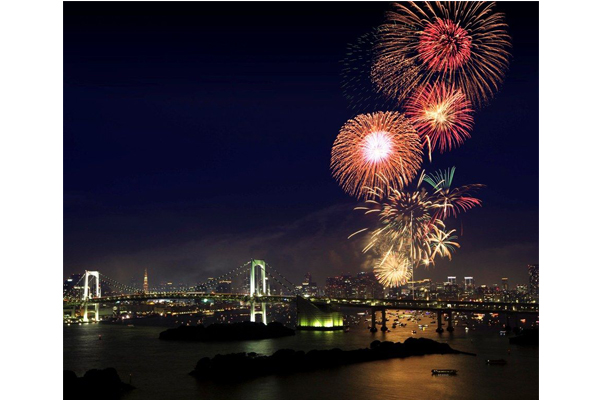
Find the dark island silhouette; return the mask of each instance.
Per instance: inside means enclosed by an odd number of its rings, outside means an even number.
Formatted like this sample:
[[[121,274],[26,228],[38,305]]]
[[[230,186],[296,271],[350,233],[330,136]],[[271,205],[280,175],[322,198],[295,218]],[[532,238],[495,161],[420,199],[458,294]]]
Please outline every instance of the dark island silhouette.
[[[118,399],[123,394],[135,388],[132,385],[122,382],[117,372],[114,368],[107,368],[102,370],[96,369],[88,370],[83,377],[77,377],[73,371],[67,370],[63,371],[63,398],[68,400],[73,399]]]
[[[296,351],[291,349],[280,349],[270,356],[262,356],[255,353],[235,353],[224,355],[219,354],[212,358],[205,357],[199,360],[195,368],[190,374],[199,380],[229,380],[236,379],[240,380],[275,374],[289,374],[297,372],[304,372],[364,362],[436,354],[457,354],[476,355],[455,350],[447,344],[424,338],[407,338],[405,343],[374,340],[368,348],[346,351],[336,348],[329,350]],[[232,366],[245,372],[242,374],[231,374]]]
[[[197,341],[231,341],[254,340],[276,338],[295,335],[295,331],[278,322],[271,322],[266,325],[261,322],[251,322],[247,321],[243,322],[230,324],[213,324],[206,327],[202,325],[194,326],[181,326],[177,328],[169,329],[160,333],[159,339],[166,340]]]

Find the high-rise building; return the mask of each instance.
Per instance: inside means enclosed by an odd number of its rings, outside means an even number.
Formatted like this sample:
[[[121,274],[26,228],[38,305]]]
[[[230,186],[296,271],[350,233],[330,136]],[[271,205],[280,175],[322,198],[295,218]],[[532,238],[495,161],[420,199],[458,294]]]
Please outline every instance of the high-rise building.
[[[325,295],[332,298],[339,297],[344,297],[345,294],[343,278],[339,277],[330,277],[326,279],[325,291]]]
[[[448,276],[448,280],[447,282],[452,285],[456,285],[456,276]]]
[[[83,285],[82,274],[73,274],[63,282],[63,296],[67,295],[67,294],[75,297],[79,297],[79,292],[83,292]]]
[[[464,283],[465,291],[473,291],[475,286],[474,282],[474,278],[471,276],[467,277],[464,277]]]
[[[528,291],[528,286],[526,285],[517,285],[516,287],[517,293],[523,295],[527,293]]]
[[[326,296],[331,297],[358,298],[382,298],[384,293],[383,287],[372,272],[359,272],[356,277],[349,274],[345,274],[339,277],[331,277],[326,279],[325,292]]]
[[[356,288],[355,292],[356,298],[368,299],[379,298],[383,298],[384,290],[382,285],[378,281],[374,273],[372,272],[359,272],[356,277],[354,284]]]
[[[312,281],[312,278],[310,273],[308,272],[305,276],[305,278],[301,285],[300,285],[296,288],[306,297],[312,297],[317,296],[318,292],[318,288],[316,282]]]
[[[508,291],[509,289],[509,285],[508,278],[502,278],[502,290],[504,291]]]
[[[529,293],[532,295],[539,295],[539,265],[528,265],[529,279]]]

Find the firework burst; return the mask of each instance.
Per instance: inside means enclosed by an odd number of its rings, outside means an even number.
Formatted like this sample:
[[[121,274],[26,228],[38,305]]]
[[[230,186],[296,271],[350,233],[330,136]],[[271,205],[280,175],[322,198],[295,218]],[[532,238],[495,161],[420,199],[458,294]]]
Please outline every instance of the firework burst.
[[[421,174],[414,190],[392,190],[388,196],[385,190],[377,187],[370,189],[370,199],[365,202],[365,206],[356,207],[357,210],[364,210],[366,214],[375,213],[378,217],[378,226],[370,232],[369,240],[362,252],[374,249],[377,253],[386,255],[378,262],[376,273],[382,283],[387,286],[393,281],[386,277],[386,267],[390,276],[394,276],[400,273],[397,261],[401,258],[407,260],[408,265],[415,268],[432,264],[437,256],[451,258],[451,254],[460,246],[456,241],[455,230],[447,231],[444,221],[447,217],[481,204],[480,200],[470,196],[470,192],[479,188],[483,185],[467,185],[451,189],[455,168],[430,175]],[[386,262],[391,253],[395,255],[394,262]],[[428,190],[423,186],[423,182],[428,183],[432,190]],[[356,233],[369,231],[369,229],[363,229]]]
[[[495,4],[491,2],[431,2],[417,3],[411,2],[407,5],[395,3],[393,11],[389,12],[385,23],[381,28],[380,40],[377,45],[378,54],[372,78],[379,91],[400,101],[404,100],[414,88],[441,82],[449,82],[461,90],[474,106],[479,107],[488,101],[498,89],[508,67],[510,40],[503,14],[494,11]],[[408,70],[414,79],[412,85],[404,86],[398,83],[403,79]]]
[[[434,228],[431,233],[428,237],[427,240],[430,247],[433,259],[437,255],[448,258],[450,260],[452,259],[451,255],[452,255],[456,248],[460,248],[460,245],[455,241],[458,237],[454,234],[456,230],[445,231],[441,229],[436,225],[434,225]]]
[[[439,149],[442,153],[460,145],[471,136],[469,132],[473,126],[473,112],[469,101],[460,89],[456,89],[443,83],[428,85],[414,92],[406,104],[406,115],[411,121],[422,139],[423,144],[428,144],[430,154],[433,149]]]
[[[362,114],[348,121],[342,128],[333,145],[331,163],[332,172],[334,177],[345,191],[358,197],[368,197],[369,187],[389,186],[395,188],[402,188],[415,177],[422,161],[422,152],[420,139],[414,128],[407,118],[396,112],[378,112],[367,114]]]
[[[470,192],[474,191],[483,187],[481,184],[470,184],[455,188],[452,187],[455,171],[455,166],[445,171],[439,171],[430,175],[423,176],[423,180],[432,186],[435,191],[435,195],[437,199],[437,204],[436,219],[444,220],[449,216],[457,217],[460,212],[463,212],[477,206],[481,206],[481,200],[471,196]]]
[[[356,41],[347,45],[346,53],[342,63],[342,69],[341,73],[342,81],[342,91],[344,96],[347,100],[351,109],[358,113],[377,111],[397,110],[399,106],[398,102],[392,97],[387,96],[378,91],[371,78],[375,44],[377,39],[377,29],[372,30],[358,37]]]
[[[375,277],[386,287],[395,287],[406,284],[412,277],[412,273],[409,258],[398,253],[390,249],[377,263],[374,269]]]

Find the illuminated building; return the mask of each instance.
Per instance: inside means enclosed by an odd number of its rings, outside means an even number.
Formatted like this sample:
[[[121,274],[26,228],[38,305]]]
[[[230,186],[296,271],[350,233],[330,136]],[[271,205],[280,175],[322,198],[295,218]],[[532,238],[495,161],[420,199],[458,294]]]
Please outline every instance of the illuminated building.
[[[539,295],[539,265],[528,265],[529,279],[529,292],[530,294],[535,296]]]
[[[77,296],[78,293],[83,291],[83,283],[79,282],[83,276],[82,274],[73,274],[63,282],[63,295],[67,294],[67,293],[71,292],[72,294]]]
[[[311,273],[307,273],[304,280],[301,285],[296,286],[296,289],[305,297],[314,297],[318,295],[318,288],[316,283],[312,281]]]
[[[528,286],[526,285],[517,285],[516,288],[517,293],[520,294],[524,294],[528,293]]]
[[[465,291],[473,291],[475,286],[474,283],[474,279],[471,275],[470,277],[464,277],[464,285]]]
[[[340,298],[370,299],[375,298],[383,298],[384,290],[383,286],[378,281],[373,272],[360,272],[354,277],[348,274],[346,274],[340,277],[330,277],[326,279],[325,294],[327,297]]]
[[[448,276],[448,280],[444,285],[444,292],[447,294],[457,294],[459,291],[458,285],[456,283],[456,276]]]
[[[338,309],[326,304],[314,304],[310,301],[298,296],[297,297],[297,324],[296,328],[299,330],[339,330],[343,329],[343,314]]]
[[[148,276],[147,269],[145,269],[144,273],[143,290],[144,293],[148,293],[149,292],[148,281]]]
[[[509,287],[508,278],[502,278],[502,290],[504,291],[508,291],[509,289]]]

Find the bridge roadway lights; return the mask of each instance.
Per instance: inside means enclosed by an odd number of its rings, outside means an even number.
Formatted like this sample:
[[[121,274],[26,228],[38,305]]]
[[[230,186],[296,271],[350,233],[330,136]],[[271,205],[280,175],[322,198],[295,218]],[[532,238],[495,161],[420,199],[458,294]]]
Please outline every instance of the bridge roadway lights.
[[[437,311],[437,327],[436,332],[439,333],[443,333],[444,331],[443,326],[442,328],[443,322],[443,320],[442,315],[443,315],[442,311]]]
[[[451,309],[448,313],[448,325],[446,329],[449,332],[453,332],[454,330],[453,322],[452,317],[452,313]]]

